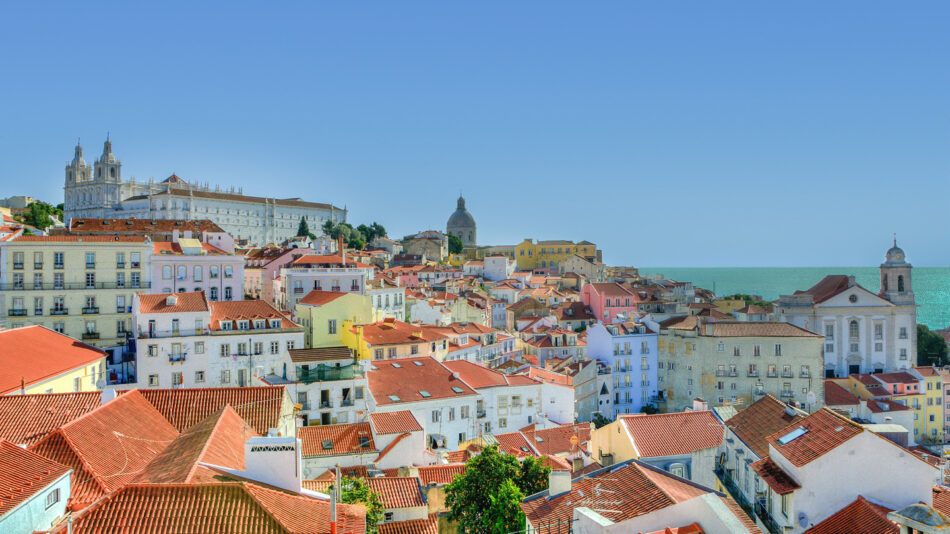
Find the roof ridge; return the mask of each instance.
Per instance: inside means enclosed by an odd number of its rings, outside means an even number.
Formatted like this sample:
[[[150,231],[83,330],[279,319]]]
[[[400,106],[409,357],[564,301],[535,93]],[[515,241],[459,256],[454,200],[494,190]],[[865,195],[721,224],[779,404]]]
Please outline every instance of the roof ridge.
[[[289,533],[291,532],[290,528],[286,525],[271,511],[269,507],[264,504],[253,491],[249,490],[248,486],[252,485],[257,489],[279,493],[279,492],[258,486],[243,481],[237,483],[245,494],[269,517],[278,525],[283,529]],[[287,494],[288,496],[295,497],[296,495]]]
[[[214,414],[209,415],[208,417],[217,417],[215,422],[196,457],[196,461],[192,464],[185,478],[185,482],[191,482],[192,478],[195,473],[205,454],[216,431],[222,423],[224,412],[225,414],[229,408],[233,412],[234,410],[228,402],[225,406]]]

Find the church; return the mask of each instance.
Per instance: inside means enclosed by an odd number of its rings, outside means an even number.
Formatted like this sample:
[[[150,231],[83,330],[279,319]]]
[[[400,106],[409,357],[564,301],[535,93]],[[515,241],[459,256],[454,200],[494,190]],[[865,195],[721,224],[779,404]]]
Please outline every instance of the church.
[[[457,236],[462,242],[465,248],[476,248],[476,224],[473,216],[467,211],[464,198],[460,196],[457,202],[457,208],[448,219],[446,226],[446,234]]]
[[[325,221],[346,222],[347,210],[329,204],[308,202],[298,198],[284,199],[243,195],[243,190],[212,188],[207,184],[192,184],[174,174],[157,184],[152,180],[145,182],[123,181],[121,174],[122,163],[113,153],[111,140],[107,139],[100,157],[90,166],[84,161],[82,145],[76,144],[73,160],[65,167],[64,216],[67,223],[74,218],[164,219],[211,220],[230,234],[238,241],[254,246],[282,242],[296,236],[301,217],[305,218],[312,232],[319,234]]]
[[[898,247],[895,238],[893,246],[886,252],[885,261],[880,266],[880,287],[877,293],[858,285],[853,276],[829,275],[807,290],[800,290],[791,295],[780,296],[776,306],[776,320],[788,322],[823,335],[824,374],[827,378],[844,377],[856,373],[875,373],[907,370],[917,365],[916,306],[912,283],[912,265],[906,261],[904,251]]]

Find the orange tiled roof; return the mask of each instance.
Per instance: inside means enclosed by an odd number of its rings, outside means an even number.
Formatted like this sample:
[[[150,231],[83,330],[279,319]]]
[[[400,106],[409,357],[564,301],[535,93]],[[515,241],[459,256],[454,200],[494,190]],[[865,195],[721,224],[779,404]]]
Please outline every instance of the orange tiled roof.
[[[92,392],[62,393],[0,396],[0,438],[22,446],[28,446],[41,439],[50,432],[75,419],[101,406],[101,393],[97,391]]]
[[[194,388],[170,389],[150,389],[138,390],[139,394],[157,409],[167,421],[180,432],[185,431],[228,405],[260,435],[266,435],[270,428],[279,428],[285,390],[280,386],[266,387]]]
[[[811,528],[805,531],[805,534],[837,534],[847,532],[859,532],[863,534],[897,534],[901,531],[895,523],[887,519],[886,515],[892,510],[866,500],[863,496],[859,495],[856,500]]]
[[[146,219],[108,219],[86,218],[74,218],[70,220],[69,231],[74,233],[97,232],[112,234],[119,232],[141,232],[146,233],[155,232],[170,233],[174,231],[211,232],[221,233],[225,231],[211,220]]]
[[[420,479],[416,477],[371,477],[366,480],[371,490],[378,495],[387,509],[396,508],[421,507],[426,506],[426,500],[421,489]]]
[[[101,407],[64,425],[30,447],[30,450],[74,469],[70,502],[76,508],[80,508],[130,482],[163,450],[178,437],[179,433],[164,417],[135,390],[117,397]]]
[[[823,338],[823,336],[789,323],[779,322],[729,322],[714,322],[705,324],[705,335],[717,337],[804,337]]]
[[[200,464],[205,463],[243,471],[245,466],[244,447],[246,440],[257,435],[240,417],[233,408],[227,406],[181,434],[150,462],[136,479],[136,483],[183,483],[214,482],[216,472]]]
[[[597,509],[601,515],[614,522],[619,522],[665,508],[711,491],[693,483],[689,482],[637,461],[631,461],[623,465],[604,469],[573,480],[570,491],[558,496],[549,496],[547,491],[528,497],[521,506],[531,524],[536,528],[555,523],[569,521],[573,516],[573,508],[584,506]],[[610,492],[611,500],[609,510],[598,504],[595,489]]]
[[[499,450],[503,452],[520,458],[530,456],[535,457],[539,455],[527,438],[520,432],[511,432],[513,433],[494,434],[493,436],[498,443]]]
[[[0,439],[0,517],[7,513],[68,473],[69,467],[55,462],[37,454],[24,449],[11,442]]]
[[[837,383],[831,380],[825,380],[824,385],[825,404],[829,406],[836,406],[859,405],[859,398]]]
[[[789,415],[786,404],[768,394],[742,410],[725,422],[726,426],[755,453],[760,458],[768,457],[768,437],[773,434],[795,423],[802,421],[806,417],[796,411],[795,415]]]
[[[823,279],[807,290],[794,291],[796,295],[804,294],[808,294],[812,297],[813,303],[817,304],[829,299],[850,287],[849,277],[846,275],[826,275]]]
[[[353,261],[350,257],[346,259],[345,264],[341,255],[304,255],[294,260],[290,265],[299,266],[308,266],[313,265],[335,267],[345,267],[372,268],[372,266]]]
[[[803,420],[775,433],[768,438],[769,444],[794,465],[800,467],[823,455],[864,431],[860,426],[826,408],[822,408],[808,416]],[[800,427],[804,428],[808,431],[784,445],[780,444],[778,440],[789,432]]]
[[[40,236],[35,235],[29,236],[21,236],[16,237],[13,241],[18,243],[23,242],[71,242],[94,243],[109,243],[113,242],[122,243],[145,243],[147,237],[143,236],[103,235],[62,235]]]
[[[444,365],[452,371],[458,373],[461,379],[467,384],[473,388],[478,389],[510,385],[507,376],[503,373],[496,371],[466,360],[444,361]]]
[[[792,492],[802,487],[796,482],[779,466],[769,458],[766,457],[750,464],[750,466],[774,492],[780,495],[784,495]]]
[[[423,485],[445,485],[454,481],[455,476],[460,475],[465,471],[466,465],[463,463],[453,463],[444,465],[422,466],[418,467],[418,475]],[[452,451],[455,452],[468,452],[466,451]]]
[[[374,441],[370,425],[367,421],[360,423],[354,423],[312,426],[301,427],[297,429],[297,437],[302,441],[302,453],[303,457],[371,453],[378,453]],[[365,438],[364,445],[361,446],[361,438]]]
[[[671,456],[689,454],[698,450],[720,446],[723,440],[724,428],[710,410],[649,415],[622,415],[620,418],[633,440],[634,445],[641,457]]]
[[[396,522],[382,523],[377,526],[377,530],[378,534],[438,534],[438,520],[436,514],[431,514],[425,519],[418,519]]]
[[[364,340],[371,345],[385,345],[428,342],[445,339],[447,336],[438,329],[425,325],[410,324],[390,318],[380,322],[354,327],[362,329]]]
[[[932,491],[933,499],[933,507],[940,511],[946,515],[950,515],[950,488],[943,486],[934,486]]]
[[[106,356],[106,352],[41,326],[27,326],[0,332],[0,395],[8,394],[19,389],[23,383],[28,386],[71,370],[99,363]]]
[[[367,373],[367,381],[368,387],[377,405],[389,405],[398,403],[460,397],[477,393],[461,379],[454,378],[453,372],[442,363],[430,357],[420,357],[418,358],[401,358],[396,360],[374,361],[373,366]]]
[[[468,450],[461,450],[457,451],[448,451],[446,455],[447,462],[451,464],[459,463],[463,463],[473,456]]]
[[[184,253],[180,244],[173,242],[153,242],[153,255],[183,255]],[[217,256],[224,255],[230,255],[226,252],[210,244],[202,242],[201,245],[202,252],[207,255],[213,255]]]
[[[266,488],[245,481],[203,484],[132,484],[124,487],[108,498],[101,499],[73,518],[72,534],[95,534],[115,531],[119,526],[122,532],[137,532],[153,534],[178,534],[184,532],[200,532],[206,534],[310,534],[330,532],[330,501]],[[337,504],[338,532],[360,534],[365,533],[365,512],[362,506]],[[67,528],[64,521],[52,532],[65,533]]]
[[[401,411],[385,412],[375,412],[370,414],[371,421],[376,434],[387,434],[422,431],[423,429],[410,411],[406,410]]]
[[[298,301],[299,304],[303,304],[317,306],[322,306],[331,302],[349,293],[326,291],[317,290],[313,290]]]
[[[209,304],[203,291],[194,292],[143,294],[139,294],[139,312],[144,314],[157,313],[183,313],[204,312],[209,311]]]
[[[590,441],[591,431],[591,423],[579,423],[575,424],[567,424],[545,429],[524,431],[524,434],[539,453],[548,455],[567,454],[575,453],[586,448],[585,444]]]
[[[572,472],[573,470],[572,464],[563,458],[555,456],[550,456],[546,455],[541,457],[542,464],[548,467],[553,471],[565,471]],[[578,476],[580,475],[574,474],[572,476]]]
[[[704,534],[705,532],[699,525],[697,522],[692,523],[692,524],[680,527],[667,527],[660,531],[656,531],[646,534]]]
[[[262,300],[244,300],[240,301],[214,301],[210,303],[211,313],[211,330],[221,330],[221,323],[232,322],[232,330],[237,330],[237,320],[246,320],[250,322],[249,327],[253,328],[253,319],[281,319],[281,328],[293,328],[298,326],[268,303]]]

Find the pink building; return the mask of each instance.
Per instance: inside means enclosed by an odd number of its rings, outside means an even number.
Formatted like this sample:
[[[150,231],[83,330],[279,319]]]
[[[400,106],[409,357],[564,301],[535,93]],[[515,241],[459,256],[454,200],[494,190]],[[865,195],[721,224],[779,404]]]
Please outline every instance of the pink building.
[[[249,250],[245,255],[245,293],[254,298],[262,300],[276,307],[274,287],[274,281],[279,275],[280,269],[300,257],[313,251],[309,249],[293,248],[280,248],[273,247]]]
[[[631,320],[637,312],[637,304],[640,299],[636,292],[618,283],[590,283],[583,286],[580,293],[582,301],[585,305],[589,306],[597,320],[607,323],[618,322],[617,318],[618,314],[623,314],[626,320]]]
[[[920,384],[920,380],[908,372],[903,371],[898,372],[884,373],[879,373],[871,375],[884,385],[886,392],[892,395],[917,395],[921,393]]]
[[[244,299],[244,257],[229,253],[208,243],[203,243],[195,239],[177,238],[172,242],[153,242],[152,269],[152,293],[171,293],[204,291],[208,301],[238,301]]]

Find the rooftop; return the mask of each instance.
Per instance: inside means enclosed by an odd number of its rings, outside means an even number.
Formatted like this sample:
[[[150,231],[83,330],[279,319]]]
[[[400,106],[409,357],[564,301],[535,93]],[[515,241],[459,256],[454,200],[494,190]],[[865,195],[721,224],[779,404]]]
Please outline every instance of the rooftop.
[[[291,349],[288,351],[292,362],[296,364],[344,360],[353,358],[351,349],[345,346],[336,346],[334,347],[326,347],[295,349]]]
[[[645,458],[654,457],[684,455],[700,450],[720,446],[723,440],[724,428],[710,410],[648,415],[643,414],[629,415],[621,415],[619,419],[633,439],[633,443],[640,456]]]
[[[859,495],[855,501],[830,516],[813,527],[805,531],[806,534],[838,534],[844,532],[860,532],[864,534],[897,534],[901,531],[895,523],[886,518],[891,509],[871,502]]]
[[[224,233],[223,229],[211,220],[146,219],[106,219],[84,218],[74,218],[70,220],[69,231],[75,233],[103,233],[112,235],[118,232],[137,232],[146,233],[155,232],[170,233],[174,231],[213,232]]]
[[[375,456],[378,451],[375,445],[371,428],[369,422],[355,423],[309,426],[297,428],[297,437],[302,441],[302,456],[306,457],[371,453]]]
[[[267,435],[268,429],[280,427],[280,418],[283,407],[285,391],[282,386],[267,387],[182,388],[178,389],[149,389],[137,390],[138,394],[152,405],[168,422],[180,432],[185,431],[226,406],[231,406],[243,420],[249,424],[258,435]]]
[[[31,386],[66,372],[99,363],[106,355],[104,351],[78,341],[65,335],[57,333],[42,326],[28,326],[0,331],[0,396],[17,391],[22,385]]]
[[[771,435],[767,438],[770,445],[795,466],[800,467],[820,457],[864,431],[860,426],[826,408],[822,408],[800,421]]]
[[[31,498],[36,494],[68,473],[69,467],[55,462],[35,453],[22,448],[11,442],[0,439],[0,517]]]
[[[22,446],[29,446],[63,425],[101,406],[102,393],[98,391],[91,392],[9,395],[0,396],[0,438]]]
[[[385,412],[375,412],[370,414],[372,425],[376,433],[381,435],[398,433],[423,431],[424,430],[410,410],[402,410],[401,411]]]
[[[452,371],[443,364],[430,357],[421,357],[374,361],[367,374],[368,388],[377,405],[386,405],[417,401],[447,399],[477,394],[474,390],[460,378],[455,378]]]
[[[768,457],[768,437],[773,434],[805,419],[805,415],[784,403],[770,394],[767,394],[726,421],[726,426],[760,458]]]
[[[198,291],[194,292],[144,294],[138,294],[139,304],[139,313],[145,314],[160,313],[187,313],[206,312],[210,310],[209,304],[203,291]]]
[[[322,306],[334,301],[348,294],[344,292],[323,291],[319,290],[313,290],[298,301],[298,304],[302,304],[316,306]]]

